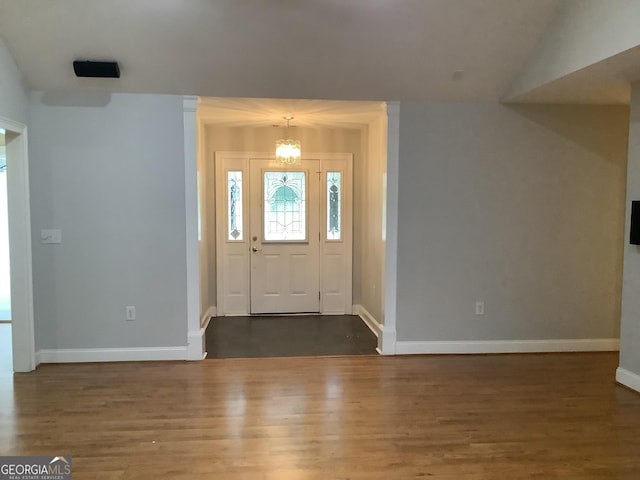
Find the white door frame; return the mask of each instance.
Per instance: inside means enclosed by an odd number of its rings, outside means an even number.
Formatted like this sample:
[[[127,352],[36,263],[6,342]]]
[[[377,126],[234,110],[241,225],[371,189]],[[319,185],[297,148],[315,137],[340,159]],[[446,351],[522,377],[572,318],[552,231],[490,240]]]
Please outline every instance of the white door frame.
[[[386,213],[386,230],[384,292],[384,323],[378,346],[379,351],[384,355],[396,355],[397,332],[396,327],[397,301],[397,261],[398,239],[398,218],[399,206],[398,202],[399,188],[399,144],[400,122],[400,102],[387,102],[387,156]]]
[[[186,291],[187,305],[185,318],[187,353],[187,360],[194,361],[202,360],[206,354],[205,343],[205,327],[201,324],[200,313],[200,277],[198,227],[198,185],[197,170],[198,136],[199,127],[197,119],[198,96],[183,96],[183,117],[185,204],[186,274]]]
[[[216,228],[217,316],[250,315],[249,254],[250,242],[246,235],[248,222],[244,225],[245,235],[243,242],[227,242],[224,228]],[[347,258],[348,289],[344,298],[345,306],[343,314],[350,314],[352,307],[352,237],[353,181],[352,175],[353,169],[353,155],[349,153],[312,153],[304,155],[304,159],[315,159],[320,160],[320,169],[324,171],[323,162],[340,161],[344,163],[343,172],[345,176],[345,183],[350,189],[344,205],[345,215],[344,221],[352,224],[348,234],[343,242],[349,247],[345,249],[344,254]],[[216,186],[221,178],[226,178],[226,170],[243,170],[246,179],[249,173],[249,163],[251,159],[273,159],[273,153],[257,152],[230,152],[221,151],[215,152],[214,161]],[[225,281],[225,263],[227,252],[225,247],[233,249],[233,264],[247,274],[233,282],[235,305],[227,305],[225,288],[229,282]],[[220,226],[226,225],[226,189],[216,187],[216,224]],[[320,305],[321,313],[332,314],[338,314],[336,311],[325,311],[324,294],[326,285],[323,279],[325,274],[321,264],[320,269],[320,288],[323,293]],[[248,189],[243,188],[243,204],[249,206]],[[320,241],[320,254],[321,262],[326,250],[325,242]],[[319,200],[323,198],[321,193]]]
[[[298,312],[317,313],[321,312],[320,297],[320,270],[321,264],[320,213],[321,207],[320,182],[320,161],[316,159],[301,159],[301,164],[294,167],[280,164],[271,159],[251,159],[246,186],[249,186],[250,201],[245,210],[249,215],[249,226],[247,230],[251,247],[248,267],[250,284],[249,297],[249,310],[251,314],[266,313],[270,314]],[[305,237],[302,241],[270,241],[265,238],[265,210],[263,206],[266,194],[264,180],[266,172],[276,172],[287,175],[293,171],[302,172],[306,204],[304,209]],[[299,275],[297,282],[292,279],[292,275]]]
[[[15,372],[29,372],[36,368],[34,324],[32,261],[31,227],[30,206],[27,126],[0,116],[0,127],[6,131],[8,211],[10,258],[13,368]]]

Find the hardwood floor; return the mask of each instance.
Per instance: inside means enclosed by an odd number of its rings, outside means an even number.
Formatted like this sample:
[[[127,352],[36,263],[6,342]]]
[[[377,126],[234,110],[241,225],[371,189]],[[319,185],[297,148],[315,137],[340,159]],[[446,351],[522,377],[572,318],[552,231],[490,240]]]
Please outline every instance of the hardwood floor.
[[[292,479],[505,479],[640,479],[640,395],[613,384],[617,355],[612,353],[528,355],[280,358],[214,360],[190,363],[172,362],[66,365],[43,365],[34,373],[0,377],[0,452],[4,455],[72,455],[75,479]]]

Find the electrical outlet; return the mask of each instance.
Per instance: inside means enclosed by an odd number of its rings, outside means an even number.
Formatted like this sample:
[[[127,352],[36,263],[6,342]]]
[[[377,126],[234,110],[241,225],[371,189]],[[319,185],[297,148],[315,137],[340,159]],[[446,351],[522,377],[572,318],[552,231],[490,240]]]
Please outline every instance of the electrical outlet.
[[[483,301],[476,301],[475,306],[475,314],[478,315],[484,315],[485,311],[485,306]]]
[[[61,244],[61,229],[41,229],[40,242],[42,244]]]
[[[126,309],[126,320],[128,321],[132,321],[136,319],[136,310],[135,306],[127,306]]]

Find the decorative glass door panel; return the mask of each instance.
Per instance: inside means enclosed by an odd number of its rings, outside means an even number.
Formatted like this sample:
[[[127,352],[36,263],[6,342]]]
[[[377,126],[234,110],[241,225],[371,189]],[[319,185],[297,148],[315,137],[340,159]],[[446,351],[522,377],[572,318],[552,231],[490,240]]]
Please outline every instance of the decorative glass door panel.
[[[307,188],[306,182],[307,176],[305,171],[263,171],[263,205],[264,209],[263,240],[267,242],[273,241],[278,242],[307,241],[307,226],[306,222],[307,210],[306,192]]]
[[[341,178],[341,172],[327,172],[327,190],[326,195],[327,201],[326,210],[327,214],[326,223],[327,228],[326,235],[327,240],[341,240],[342,205],[341,204],[342,189]]]
[[[250,238],[251,242],[250,261],[251,271],[250,313],[284,313],[319,312],[319,288],[320,283],[319,264],[320,200],[318,176],[310,173],[319,171],[319,160],[303,160],[301,168],[294,170],[277,167],[269,160],[250,160]]]
[[[243,209],[242,200],[243,196],[242,185],[242,171],[227,171],[228,203],[228,234],[227,239],[230,241],[243,241]]]

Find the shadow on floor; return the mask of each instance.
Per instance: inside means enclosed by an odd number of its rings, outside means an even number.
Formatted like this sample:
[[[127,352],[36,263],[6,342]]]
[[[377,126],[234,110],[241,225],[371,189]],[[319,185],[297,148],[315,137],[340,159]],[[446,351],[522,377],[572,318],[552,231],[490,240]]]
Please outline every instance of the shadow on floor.
[[[339,316],[308,316],[262,316],[240,317],[213,317],[206,331],[207,358],[242,358],[343,355],[376,355],[377,338],[358,316],[351,315]]]

